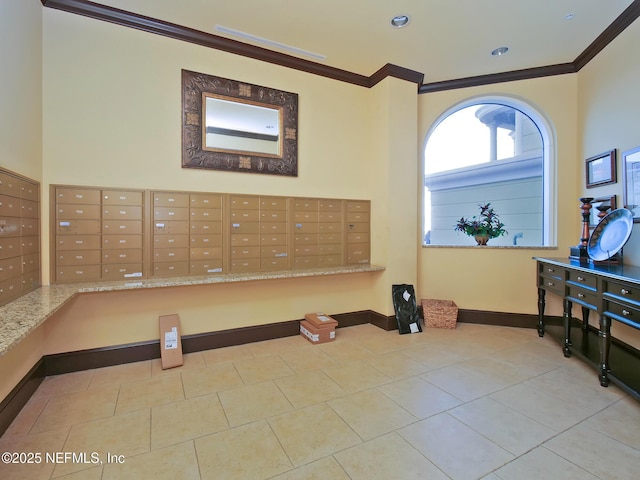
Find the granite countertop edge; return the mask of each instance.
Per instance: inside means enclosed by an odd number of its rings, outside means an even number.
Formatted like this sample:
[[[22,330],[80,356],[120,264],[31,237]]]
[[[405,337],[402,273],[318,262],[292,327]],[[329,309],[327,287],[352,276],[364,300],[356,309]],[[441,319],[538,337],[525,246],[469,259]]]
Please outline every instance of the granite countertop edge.
[[[181,277],[174,277],[107,282],[43,286],[5,305],[0,308],[0,357],[4,355],[30,334],[76,295],[86,293],[111,292],[141,289],[162,288],[240,282],[320,276],[384,271],[386,267],[375,265],[354,265],[337,267],[280,271],[274,272],[244,273]]]

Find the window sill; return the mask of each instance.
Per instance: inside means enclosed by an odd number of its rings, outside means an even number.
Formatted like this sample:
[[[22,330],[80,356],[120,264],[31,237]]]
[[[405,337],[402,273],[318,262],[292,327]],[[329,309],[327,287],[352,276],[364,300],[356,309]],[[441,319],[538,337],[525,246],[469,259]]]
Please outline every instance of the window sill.
[[[558,250],[558,246],[539,246],[517,245],[487,245],[483,246],[477,245],[445,245],[423,244],[422,247],[427,249],[434,248],[441,248],[464,249],[503,249],[526,250]]]

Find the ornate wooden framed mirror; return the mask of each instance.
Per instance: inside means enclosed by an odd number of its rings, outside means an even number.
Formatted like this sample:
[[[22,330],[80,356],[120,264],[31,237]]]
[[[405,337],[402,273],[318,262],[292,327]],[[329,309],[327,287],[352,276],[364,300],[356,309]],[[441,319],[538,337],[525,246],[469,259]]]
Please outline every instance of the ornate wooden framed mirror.
[[[293,176],[297,176],[298,94],[209,75],[182,70],[182,167]]]

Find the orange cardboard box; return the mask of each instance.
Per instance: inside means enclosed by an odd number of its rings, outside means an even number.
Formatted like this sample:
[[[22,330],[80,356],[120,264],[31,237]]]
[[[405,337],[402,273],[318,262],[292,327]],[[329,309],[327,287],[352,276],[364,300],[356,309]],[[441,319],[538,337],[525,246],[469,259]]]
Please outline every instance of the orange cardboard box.
[[[160,343],[161,351],[161,359],[162,369],[167,369],[183,365],[183,360],[181,340],[180,329],[180,320],[177,314],[159,316]]]
[[[335,329],[331,328],[317,328],[312,324],[306,320],[300,321],[300,334],[305,338],[312,344],[320,344],[330,342],[335,340]]]
[[[338,322],[331,317],[322,313],[311,313],[305,315],[305,320],[311,324],[318,329],[323,329],[327,328],[334,329],[338,326]]]

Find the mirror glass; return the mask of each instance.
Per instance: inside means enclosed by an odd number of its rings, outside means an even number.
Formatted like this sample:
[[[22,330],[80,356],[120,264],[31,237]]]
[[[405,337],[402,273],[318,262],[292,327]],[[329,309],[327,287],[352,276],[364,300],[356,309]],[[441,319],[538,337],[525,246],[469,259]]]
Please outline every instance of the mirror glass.
[[[205,133],[203,137],[203,148],[212,151],[231,150],[240,152],[259,153],[268,155],[281,156],[281,109],[205,93],[204,98],[204,117]]]

